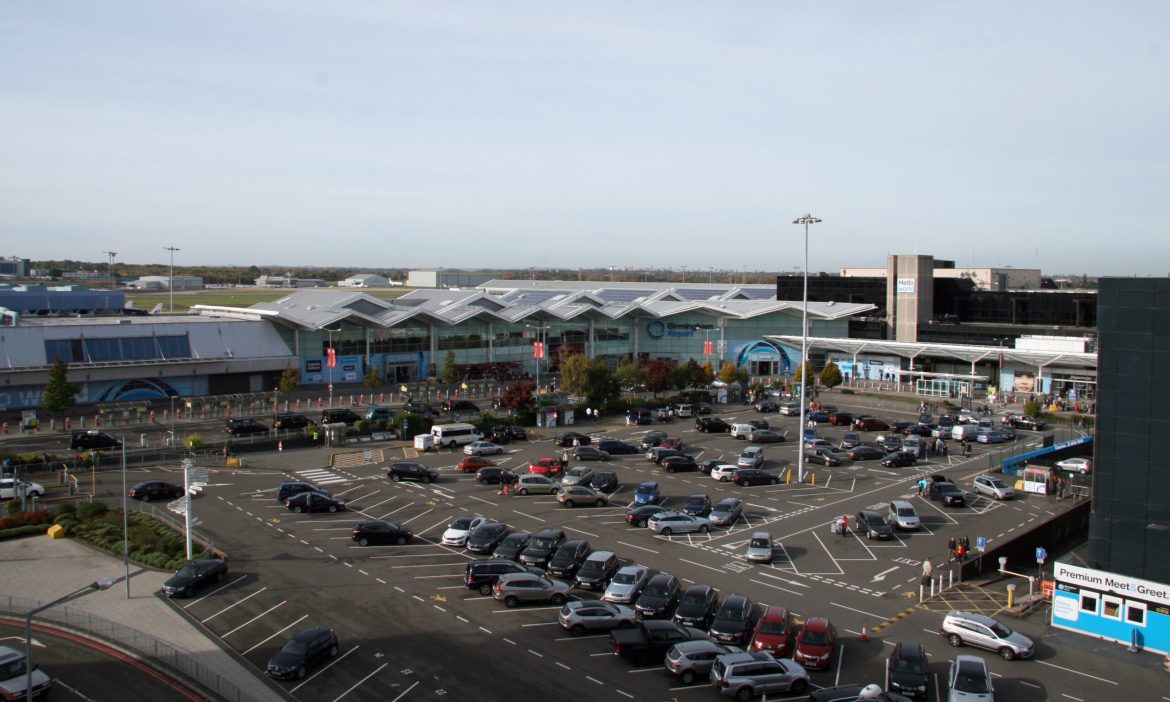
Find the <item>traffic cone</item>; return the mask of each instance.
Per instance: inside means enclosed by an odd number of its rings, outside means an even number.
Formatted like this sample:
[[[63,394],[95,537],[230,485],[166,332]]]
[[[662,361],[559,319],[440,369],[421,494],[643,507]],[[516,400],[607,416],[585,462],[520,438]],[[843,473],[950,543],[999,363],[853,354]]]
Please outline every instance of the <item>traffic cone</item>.
[[[867,625],[863,624],[863,627],[860,636],[860,642],[866,642],[869,640],[868,633]]]

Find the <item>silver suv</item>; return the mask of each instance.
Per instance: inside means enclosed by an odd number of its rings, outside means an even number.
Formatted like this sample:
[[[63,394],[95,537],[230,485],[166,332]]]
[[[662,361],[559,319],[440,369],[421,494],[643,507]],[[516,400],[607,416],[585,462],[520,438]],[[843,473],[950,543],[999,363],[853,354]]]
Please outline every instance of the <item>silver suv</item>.
[[[667,653],[664,660],[665,669],[678,676],[683,684],[690,685],[696,681],[708,678],[712,667],[717,657],[729,653],[742,652],[739,648],[706,640],[696,640],[675,644]]]
[[[952,611],[945,616],[940,633],[955,647],[967,645],[994,651],[1002,658],[1009,661],[1018,658],[1026,659],[1031,658],[1034,652],[1034,642],[1029,638],[1012,630],[997,620],[983,615],[959,611]]]
[[[776,660],[771,654],[763,652],[746,652],[720,655],[712,666],[709,676],[712,683],[725,695],[746,701],[763,694],[783,692],[799,695],[806,690],[809,683],[809,676],[803,667],[789,659]]]

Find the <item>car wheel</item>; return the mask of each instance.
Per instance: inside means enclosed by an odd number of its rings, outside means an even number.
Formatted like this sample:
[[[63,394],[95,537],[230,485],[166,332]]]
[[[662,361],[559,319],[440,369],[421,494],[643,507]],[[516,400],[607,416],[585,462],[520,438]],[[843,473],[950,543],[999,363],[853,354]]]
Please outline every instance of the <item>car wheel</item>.
[[[789,692],[800,695],[799,694],[803,693],[807,686],[807,682],[802,679],[798,679],[791,684]]]
[[[718,480],[720,481],[718,482],[728,482],[728,477],[724,476],[720,476]]]
[[[667,470],[668,473],[673,473],[676,471],[675,470],[674,466],[668,466],[666,470]]]
[[[964,644],[961,638],[958,634],[951,633],[947,638],[948,642],[954,647],[960,647]]]
[[[518,600],[514,595],[510,595],[505,597],[504,602],[505,606],[510,609],[515,608],[518,604]]]
[[[998,652],[1001,658],[1006,661],[1010,661],[1014,660],[1015,656],[1015,652],[1011,648],[1007,647],[1002,647]]]
[[[219,571],[216,576],[216,580],[217,582],[221,582],[225,579],[226,575],[226,571]]]
[[[705,534],[709,532],[709,528],[708,525],[703,524],[705,525],[700,525],[699,530],[699,532]]]
[[[401,481],[401,476],[397,474],[392,474],[390,477],[392,481],[397,482]]]
[[[574,503],[570,500],[565,500],[564,504],[566,508],[572,508],[574,507]]]
[[[693,684],[695,680],[695,675],[693,671],[688,670],[681,673],[681,680],[683,684],[688,685]]]
[[[736,698],[742,702],[750,702],[755,696],[754,691],[749,687],[746,686],[739,689],[736,694]]]
[[[481,584],[479,587],[479,593],[484,596],[491,595],[492,591],[492,586],[489,584]]]
[[[481,479],[477,479],[477,482],[482,485],[487,485],[488,481],[483,478],[479,478]]]
[[[428,484],[433,482],[434,478],[430,476],[426,476],[423,481]]]
[[[301,513],[305,510],[302,506],[298,505],[293,508],[294,513]]]
[[[369,541],[368,538],[363,537],[359,539],[359,545],[364,547],[369,545]]]
[[[584,635],[585,631],[584,627],[580,624],[576,624],[571,627],[570,632],[573,637],[579,637]]]
[[[517,491],[519,495],[524,496],[528,495],[528,491],[526,488],[522,488]]]
[[[298,679],[302,679],[306,677],[307,671],[306,667],[303,665],[298,668],[296,672],[296,676]]]
[[[772,477],[770,481],[770,485],[777,485],[779,481],[777,477]]]
[[[672,529],[669,527],[665,527],[661,530],[661,534],[664,536],[670,536],[672,533]]]

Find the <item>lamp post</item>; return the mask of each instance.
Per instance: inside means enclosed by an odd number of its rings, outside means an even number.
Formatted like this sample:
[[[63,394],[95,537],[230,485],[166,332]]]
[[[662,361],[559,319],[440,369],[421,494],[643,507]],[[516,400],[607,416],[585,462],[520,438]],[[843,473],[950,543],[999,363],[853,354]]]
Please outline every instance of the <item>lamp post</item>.
[[[808,362],[808,313],[807,309],[808,301],[808,228],[810,224],[819,223],[823,221],[806,213],[792,222],[804,226],[804,261],[802,315],[802,330],[800,396],[800,412],[799,419],[800,445],[798,451],[798,482],[803,482],[804,474],[804,433],[806,410],[806,380],[809,373]]]
[[[537,342],[542,343],[539,356],[534,355],[536,370],[536,396],[537,410],[539,413],[539,399],[541,387],[540,380],[541,360],[547,356],[547,335],[548,325],[533,325],[525,324],[526,327],[537,330]],[[542,342],[542,332],[544,332],[544,337]]]
[[[327,354],[327,366],[329,370],[328,377],[329,408],[333,409],[333,367],[328,358],[328,351]],[[333,350],[332,337],[332,333],[341,331],[340,327],[337,329],[324,329],[329,333],[328,340],[328,349]]]
[[[168,287],[169,297],[169,313],[173,315],[173,266],[174,252],[182,249],[172,246],[162,247],[170,252],[170,262]]]
[[[126,450],[126,437],[122,435],[121,440],[122,458],[121,462],[122,474],[122,500],[123,522],[124,577],[125,583],[126,599],[130,599],[129,545],[128,528],[128,500],[127,477]]]
[[[55,606],[80,595],[86,594],[91,590],[106,590],[116,582],[117,578],[110,577],[97,580],[85,586],[51,602],[31,610],[27,614],[25,618],[26,690],[26,698],[29,702],[33,701],[32,678],[33,667],[31,658],[32,622],[33,616]]]

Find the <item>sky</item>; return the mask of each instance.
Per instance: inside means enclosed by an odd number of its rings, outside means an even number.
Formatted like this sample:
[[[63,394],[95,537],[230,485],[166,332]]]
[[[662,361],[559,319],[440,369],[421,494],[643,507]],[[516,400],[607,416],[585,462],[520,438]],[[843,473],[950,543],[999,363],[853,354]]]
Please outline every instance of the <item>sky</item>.
[[[803,267],[804,228],[791,222],[806,212],[823,220],[809,229],[809,270],[884,266],[887,254],[926,253],[964,265],[1040,268],[1047,274],[1170,276],[1170,4],[1160,0],[939,2],[935,0],[532,1],[260,0],[144,1],[41,0],[3,3],[0,21],[0,256],[101,261],[165,264],[174,245],[176,265],[309,265],[369,268],[648,268],[795,271]]]

